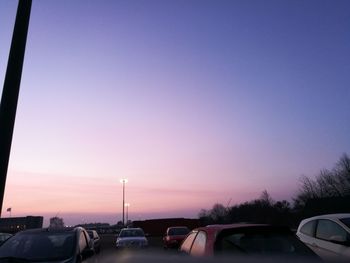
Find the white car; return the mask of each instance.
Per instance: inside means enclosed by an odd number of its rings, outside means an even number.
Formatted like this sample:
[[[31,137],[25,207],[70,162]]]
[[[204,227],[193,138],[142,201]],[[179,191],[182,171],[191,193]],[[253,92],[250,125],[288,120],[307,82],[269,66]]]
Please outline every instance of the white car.
[[[323,259],[328,260],[350,260],[350,214],[330,214],[328,215],[322,215],[302,220],[297,231],[297,236],[317,254]]]
[[[118,236],[117,235],[116,246],[118,248],[146,248],[148,245],[148,241],[146,237],[145,236],[144,231],[140,228],[123,228],[120,232]]]

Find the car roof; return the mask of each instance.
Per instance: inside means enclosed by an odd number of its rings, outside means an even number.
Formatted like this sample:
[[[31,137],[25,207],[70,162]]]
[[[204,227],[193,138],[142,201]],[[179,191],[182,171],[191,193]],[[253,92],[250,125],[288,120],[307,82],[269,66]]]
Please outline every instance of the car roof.
[[[207,234],[212,235],[217,235],[225,231],[230,231],[228,232],[235,231],[252,231],[250,230],[259,231],[275,231],[287,233],[292,233],[289,227],[285,226],[281,226],[265,224],[243,223],[236,223],[232,224],[226,224],[208,225],[204,227],[200,227],[193,230],[194,231],[205,231]]]
[[[260,224],[242,223],[234,223],[232,224],[220,224],[208,225],[204,227],[196,228],[199,229],[209,229],[207,228],[219,230],[227,229],[242,228],[258,227],[271,226],[267,224]]]
[[[71,227],[57,228],[51,228],[47,227],[49,228],[40,228],[24,230],[17,233],[18,234],[27,234],[32,233],[30,234],[48,233],[55,233],[70,232],[74,232],[84,229],[80,227],[74,227],[76,228]]]
[[[309,221],[315,219],[337,219],[350,218],[350,213],[340,213],[336,214],[330,214],[320,215],[304,219],[303,221],[306,220],[304,221]]]

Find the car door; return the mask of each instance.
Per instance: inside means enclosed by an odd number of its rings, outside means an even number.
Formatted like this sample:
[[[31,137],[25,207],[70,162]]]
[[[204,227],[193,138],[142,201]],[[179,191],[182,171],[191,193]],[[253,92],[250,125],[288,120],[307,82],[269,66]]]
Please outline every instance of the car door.
[[[317,224],[315,236],[315,243],[317,247],[317,253],[323,258],[327,260],[343,260],[345,256],[350,257],[349,250],[349,246],[344,244],[349,243],[349,234],[340,225],[333,221],[326,219],[320,219]]]

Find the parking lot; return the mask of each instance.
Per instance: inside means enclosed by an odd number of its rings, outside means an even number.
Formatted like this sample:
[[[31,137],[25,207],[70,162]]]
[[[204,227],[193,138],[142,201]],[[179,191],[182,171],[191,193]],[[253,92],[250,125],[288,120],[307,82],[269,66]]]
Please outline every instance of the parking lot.
[[[148,249],[138,250],[120,250],[116,249],[115,244],[116,238],[115,234],[100,234],[101,240],[101,252],[88,260],[88,262],[137,262],[141,261],[143,262],[148,261],[147,258],[148,258],[150,262],[158,261],[163,261],[164,258],[168,261],[174,260],[175,263],[178,253],[176,249],[168,250],[164,250],[162,244],[162,237],[148,237],[149,245]]]

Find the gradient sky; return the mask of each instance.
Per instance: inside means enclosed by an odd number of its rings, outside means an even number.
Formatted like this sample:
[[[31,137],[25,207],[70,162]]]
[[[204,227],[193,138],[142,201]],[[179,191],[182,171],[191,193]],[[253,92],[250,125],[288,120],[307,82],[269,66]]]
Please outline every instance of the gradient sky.
[[[130,180],[126,186],[126,198],[130,205],[130,219],[169,217],[196,217],[201,208],[209,209],[216,202],[226,204],[232,198],[231,205],[257,198],[265,188],[275,200],[286,199],[290,201],[298,188],[298,181],[301,175],[314,176],[323,168],[331,168],[343,153],[350,153],[350,1],[292,0],[261,1],[245,0],[178,0],[72,1],[34,0],[32,10],[16,121],[3,208],[12,207],[12,216],[33,215],[44,215],[46,219],[59,213],[68,224],[97,221],[113,223],[121,219],[122,201],[122,188],[119,180],[124,177]],[[18,1],[2,0],[0,6],[0,79],[3,83]]]

